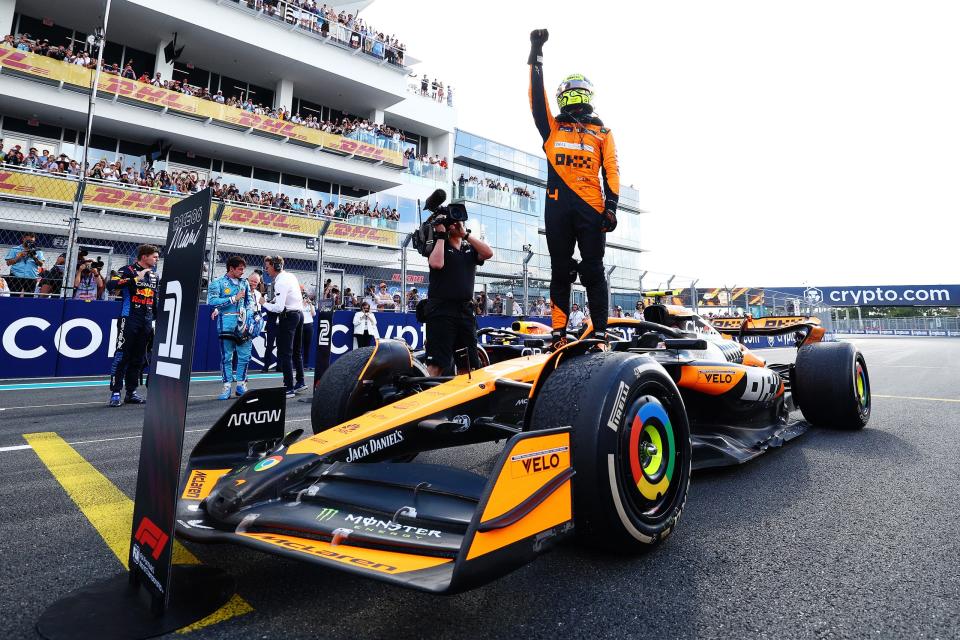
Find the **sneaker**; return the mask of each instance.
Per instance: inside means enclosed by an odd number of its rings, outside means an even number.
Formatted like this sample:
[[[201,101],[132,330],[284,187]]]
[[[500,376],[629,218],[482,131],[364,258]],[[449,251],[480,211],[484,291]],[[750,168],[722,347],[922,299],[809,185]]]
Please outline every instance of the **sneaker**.
[[[145,399],[135,392],[130,392],[125,396],[124,402],[128,404],[145,404]]]
[[[296,383],[297,384],[293,387],[293,391],[296,393],[301,391],[307,388],[307,385],[303,381]]]
[[[292,389],[287,389],[285,394],[286,398],[295,398],[296,394],[294,390]]]
[[[122,405],[120,393],[112,393],[108,405],[110,407],[118,407]]]
[[[236,388],[236,397],[242,397],[246,392],[246,384],[242,382],[238,382]]]
[[[223,385],[223,390],[221,394],[216,398],[219,400],[226,400],[230,399],[232,390],[230,382]]]

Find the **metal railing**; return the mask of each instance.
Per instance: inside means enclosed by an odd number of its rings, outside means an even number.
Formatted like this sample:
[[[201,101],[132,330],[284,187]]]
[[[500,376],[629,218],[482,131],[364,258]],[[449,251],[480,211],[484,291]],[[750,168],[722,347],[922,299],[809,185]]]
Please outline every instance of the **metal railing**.
[[[283,0],[214,0],[219,4],[234,6],[247,13],[251,13],[281,22],[291,29],[356,53],[361,53],[382,65],[386,64],[404,71],[408,70],[404,63],[405,50],[401,47],[394,47],[380,40],[375,36],[367,35],[300,6],[296,3]]]
[[[536,214],[539,210],[537,199],[532,196],[521,195],[511,190],[505,191],[474,182],[467,181],[463,183],[454,182],[452,192],[462,199],[493,205],[498,207],[520,212]]]

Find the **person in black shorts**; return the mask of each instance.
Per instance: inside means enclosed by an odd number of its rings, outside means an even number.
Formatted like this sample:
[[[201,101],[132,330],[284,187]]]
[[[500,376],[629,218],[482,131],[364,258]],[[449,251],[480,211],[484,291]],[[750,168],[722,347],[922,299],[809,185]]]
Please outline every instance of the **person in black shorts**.
[[[480,367],[476,344],[476,323],[473,300],[476,267],[493,256],[493,251],[484,241],[471,235],[471,231],[464,228],[463,222],[456,222],[448,228],[441,224],[435,227],[436,243],[429,257],[430,277],[428,293],[423,316],[426,324],[426,365],[431,376],[453,375],[455,353],[466,348],[471,368]]]

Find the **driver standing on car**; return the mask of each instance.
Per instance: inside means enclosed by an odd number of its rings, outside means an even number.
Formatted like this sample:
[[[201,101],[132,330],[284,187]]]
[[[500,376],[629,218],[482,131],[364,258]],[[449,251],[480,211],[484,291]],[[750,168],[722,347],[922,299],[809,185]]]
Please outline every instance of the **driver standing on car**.
[[[619,171],[613,134],[592,111],[593,86],[583,75],[573,74],[566,77],[555,94],[561,113],[555,117],[551,115],[544,87],[541,49],[549,37],[546,29],[531,31],[530,72],[530,102],[535,123],[542,138],[548,169],[547,195],[545,209],[545,228],[551,261],[551,277],[550,294],[553,301],[552,321],[554,349],[562,347],[566,341],[571,285],[578,271],[586,290],[595,337],[605,341],[608,311],[608,295],[603,263],[606,235],[617,227],[616,211],[619,197]],[[579,246],[581,261],[579,265],[572,259],[575,244]],[[602,174],[603,184],[597,174]]]
[[[427,300],[425,301],[424,320],[426,324],[426,363],[430,376],[452,375],[455,352],[466,348],[471,368],[479,368],[479,361],[476,345],[476,323],[473,300],[476,267],[493,256],[493,251],[483,240],[471,235],[471,231],[464,228],[463,222],[455,222],[448,227],[442,224],[435,225],[435,245],[429,256],[430,277]]]

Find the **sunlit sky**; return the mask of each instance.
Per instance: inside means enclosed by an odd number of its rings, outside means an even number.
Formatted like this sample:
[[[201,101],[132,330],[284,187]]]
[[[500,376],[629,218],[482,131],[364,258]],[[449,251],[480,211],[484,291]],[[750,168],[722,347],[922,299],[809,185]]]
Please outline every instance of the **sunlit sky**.
[[[594,84],[596,110],[616,136],[623,182],[637,187],[645,214],[642,227],[643,269],[701,279],[701,284],[780,285],[960,283],[960,84],[958,80],[960,3],[947,1],[815,0],[799,3],[764,0],[688,0],[684,2],[630,2],[377,0],[360,15],[381,30],[398,35],[421,64],[415,69],[453,84],[461,128],[534,153],[541,147],[527,103],[529,30],[549,28],[543,63],[550,96],[562,77],[575,71],[586,74]]]

